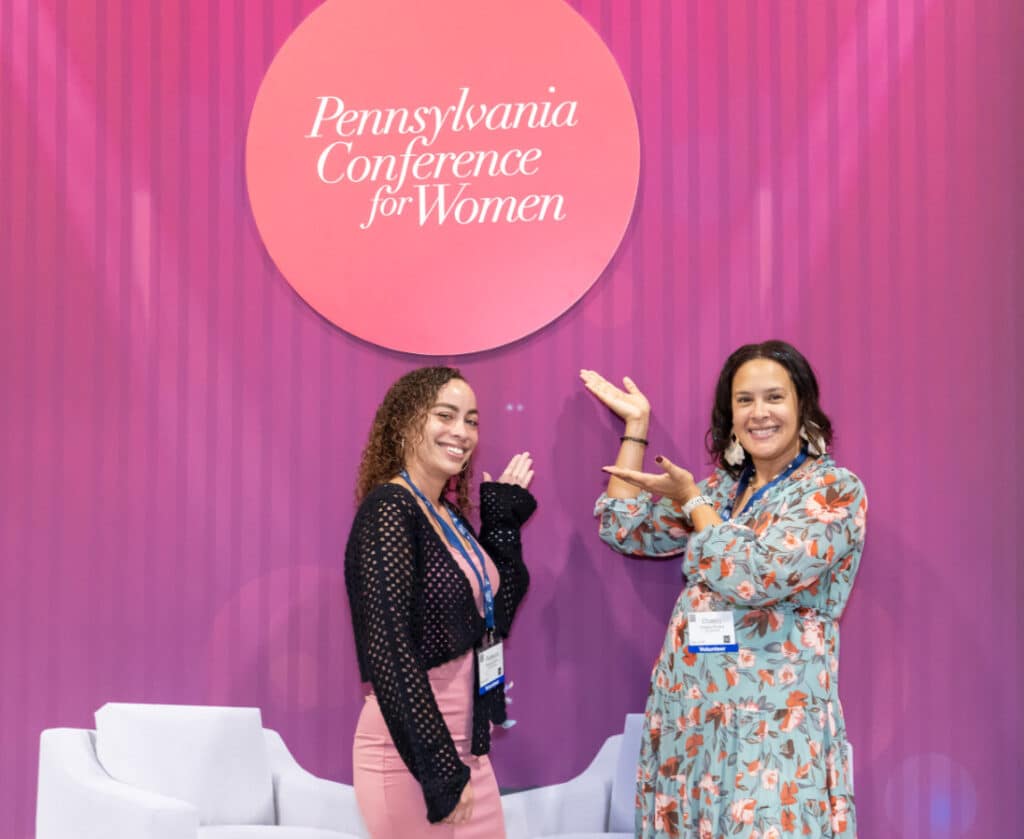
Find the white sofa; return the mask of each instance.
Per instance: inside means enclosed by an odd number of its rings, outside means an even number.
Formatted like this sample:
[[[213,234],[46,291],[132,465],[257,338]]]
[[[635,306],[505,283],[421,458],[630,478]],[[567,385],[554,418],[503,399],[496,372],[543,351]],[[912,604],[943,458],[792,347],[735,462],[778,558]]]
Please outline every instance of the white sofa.
[[[48,729],[41,736],[36,839],[369,839],[351,786],[320,779],[298,765],[277,733],[262,727],[259,709],[107,703],[96,712],[96,729]],[[623,733],[609,737],[583,773],[563,783],[507,794],[502,797],[508,839],[585,839],[632,838],[634,787],[642,715],[627,715]]]
[[[36,839],[367,839],[368,834],[360,816],[352,787],[314,777],[295,762],[278,733],[262,728],[259,709],[107,703],[96,714],[96,730],[48,729],[41,735]]]

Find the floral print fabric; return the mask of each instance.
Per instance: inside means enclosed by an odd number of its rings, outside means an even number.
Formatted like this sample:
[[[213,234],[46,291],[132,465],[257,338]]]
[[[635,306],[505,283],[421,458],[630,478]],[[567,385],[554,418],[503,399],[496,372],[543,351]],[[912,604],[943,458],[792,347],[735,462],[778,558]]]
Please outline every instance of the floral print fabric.
[[[827,455],[808,459],[800,468],[728,521],[693,534],[675,503],[663,499],[655,504],[646,492],[633,499],[598,498],[601,538],[621,553],[651,556],[684,554],[683,571],[688,582],[674,606],[665,640],[653,670],[644,723],[637,778],[636,833],[645,839],[781,839],[788,836],[856,838],[856,819],[845,726],[838,694],[839,621],[856,576],[864,539],[867,502],[861,482]],[[694,653],[687,646],[687,612],[732,610],[740,651],[733,653]],[[699,486],[720,513],[733,499],[737,481],[719,469]]]

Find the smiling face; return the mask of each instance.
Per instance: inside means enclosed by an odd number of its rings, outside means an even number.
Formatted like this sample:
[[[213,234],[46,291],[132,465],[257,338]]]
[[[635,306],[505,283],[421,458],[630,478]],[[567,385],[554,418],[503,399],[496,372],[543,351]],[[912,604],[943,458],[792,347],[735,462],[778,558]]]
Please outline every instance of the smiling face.
[[[733,432],[739,442],[750,455],[759,473],[774,474],[784,468],[800,451],[800,410],[795,387],[786,369],[778,362],[768,359],[755,359],[745,363],[737,369],[732,384],[732,408]]]
[[[464,380],[455,378],[449,381],[440,388],[420,428],[412,433],[406,447],[405,467],[416,484],[427,486],[445,483],[452,477],[458,474],[469,460],[478,442],[479,416],[474,392]]]

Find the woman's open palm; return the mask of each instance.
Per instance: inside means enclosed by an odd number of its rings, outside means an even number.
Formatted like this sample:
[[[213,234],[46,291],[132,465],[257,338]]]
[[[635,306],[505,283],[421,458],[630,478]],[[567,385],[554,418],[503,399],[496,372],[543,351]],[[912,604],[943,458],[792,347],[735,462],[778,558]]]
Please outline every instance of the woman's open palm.
[[[579,374],[586,388],[619,417],[625,421],[636,420],[646,420],[650,413],[650,403],[629,376],[623,378],[624,389],[620,389],[595,371],[584,369]]]

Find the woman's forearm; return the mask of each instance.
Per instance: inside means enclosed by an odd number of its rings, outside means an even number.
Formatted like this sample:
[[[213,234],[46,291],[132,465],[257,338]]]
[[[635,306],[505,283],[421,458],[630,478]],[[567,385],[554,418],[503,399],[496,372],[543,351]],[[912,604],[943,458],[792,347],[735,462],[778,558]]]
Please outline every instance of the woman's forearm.
[[[646,444],[638,441],[647,439],[649,427],[649,415],[639,418],[626,420],[622,436],[623,436],[617,457],[614,465],[621,467],[641,471],[643,466]],[[610,498],[631,498],[636,497],[638,491],[636,486],[628,483],[619,478],[612,476],[609,480],[606,493]]]

